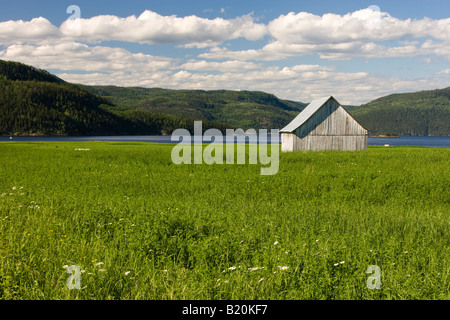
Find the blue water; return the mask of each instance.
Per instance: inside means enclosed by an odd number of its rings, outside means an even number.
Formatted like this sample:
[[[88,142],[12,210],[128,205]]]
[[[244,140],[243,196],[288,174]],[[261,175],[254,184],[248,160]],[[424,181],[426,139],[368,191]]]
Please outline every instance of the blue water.
[[[178,141],[171,141],[171,136],[155,136],[149,135],[147,136],[93,136],[71,137],[13,137],[11,140],[10,137],[0,137],[0,141],[44,142],[48,142],[52,141],[57,142],[74,142],[93,141],[136,142],[167,143],[178,143]],[[368,137],[368,145],[379,146],[383,146],[387,144],[391,146],[412,146],[435,147],[450,147],[450,137],[418,137],[403,136],[396,138],[378,138]],[[204,140],[205,143],[210,143],[210,140]],[[270,136],[268,136],[269,144],[270,142]]]
[[[391,146],[412,146],[435,147],[450,147],[450,137],[428,137],[430,136],[420,137],[401,136],[397,138],[378,138],[368,137],[368,145],[379,146],[383,146],[387,144]]]

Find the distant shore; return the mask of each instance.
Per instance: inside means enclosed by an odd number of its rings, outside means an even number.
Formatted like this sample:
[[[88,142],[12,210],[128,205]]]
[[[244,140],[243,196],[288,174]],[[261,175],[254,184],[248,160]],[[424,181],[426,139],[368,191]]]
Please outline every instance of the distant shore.
[[[101,135],[97,134],[85,135],[56,135],[34,134],[17,134],[11,135],[5,134],[1,134],[0,137],[7,137],[5,138],[14,137],[40,137],[45,138],[62,137],[60,138],[67,137],[67,138],[74,137],[80,137],[103,136],[113,137],[128,136],[162,136],[160,137],[167,136],[171,135],[166,133],[164,134],[127,134],[117,134],[113,135],[109,134]],[[369,135],[370,138],[399,138],[399,135],[388,135],[383,134],[379,135]],[[440,135],[438,136],[402,136],[405,137],[449,137],[450,135]],[[271,135],[271,132],[267,132],[267,135]]]
[[[390,135],[380,134],[382,135],[369,136],[372,138],[399,138],[399,136],[397,135]]]

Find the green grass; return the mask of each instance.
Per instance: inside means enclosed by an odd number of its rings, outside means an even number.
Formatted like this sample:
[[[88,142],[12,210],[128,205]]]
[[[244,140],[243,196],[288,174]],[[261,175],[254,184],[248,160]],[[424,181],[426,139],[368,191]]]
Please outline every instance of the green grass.
[[[355,299],[450,299],[450,186],[449,149],[401,147],[394,148],[372,147],[363,152],[317,152],[280,154],[280,171],[274,176],[260,176],[260,165],[173,165],[170,155],[173,145],[134,143],[81,142],[77,143],[0,143],[0,299]],[[81,290],[70,290],[65,286],[69,275],[63,267],[77,264],[81,269]],[[368,290],[366,268],[376,264],[381,270],[381,289]],[[89,151],[76,151],[75,148],[89,148]]]

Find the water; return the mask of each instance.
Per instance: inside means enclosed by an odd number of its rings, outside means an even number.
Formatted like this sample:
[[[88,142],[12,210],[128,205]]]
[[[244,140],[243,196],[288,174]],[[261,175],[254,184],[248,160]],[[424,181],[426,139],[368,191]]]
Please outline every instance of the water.
[[[91,136],[69,137],[14,137],[11,140],[10,137],[0,137],[0,141],[45,142],[73,142],[96,141],[125,142],[140,142],[163,143],[178,143],[178,141],[171,142],[171,136],[158,136],[148,135],[146,136]],[[378,138],[368,137],[368,145],[377,146],[383,146],[388,144],[391,146],[411,146],[434,147],[450,147],[450,137],[418,137],[403,136],[396,138]],[[204,143],[210,143],[210,140],[204,139]],[[270,142],[270,136],[268,136],[269,144]]]
[[[368,145],[379,146],[383,146],[387,144],[391,146],[411,146],[434,147],[450,147],[450,137],[432,137],[426,136],[422,137],[410,136],[401,136],[397,138],[378,138],[368,137]]]

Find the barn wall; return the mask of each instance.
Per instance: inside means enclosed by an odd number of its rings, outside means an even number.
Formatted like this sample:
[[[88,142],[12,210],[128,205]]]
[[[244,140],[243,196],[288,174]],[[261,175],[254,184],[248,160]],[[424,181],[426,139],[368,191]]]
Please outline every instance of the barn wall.
[[[348,151],[359,150],[367,150],[367,131],[357,122],[332,98],[322,107],[303,125],[296,131],[293,143],[293,151],[302,150],[309,150],[313,151],[326,150],[344,150]]]
[[[349,136],[351,135],[343,136],[319,136],[309,135],[303,138],[294,137],[293,150],[286,150],[291,151],[307,150],[311,151],[330,150],[341,150],[346,151],[367,150],[367,135]]]
[[[287,133],[282,133],[282,151],[287,152],[291,151],[304,150],[318,151],[321,150],[343,150],[350,151],[367,149],[367,130],[351,117],[344,108],[339,105],[336,100],[330,99],[313,115],[302,126],[296,130],[295,134]]]
[[[356,121],[333,99],[331,99],[323,106],[305,123],[296,131],[296,135],[302,138],[310,134],[313,135],[364,135],[368,132]]]
[[[294,146],[295,140],[298,138],[294,135],[296,134],[288,133],[283,133],[281,134],[282,152],[290,152],[294,151]]]

